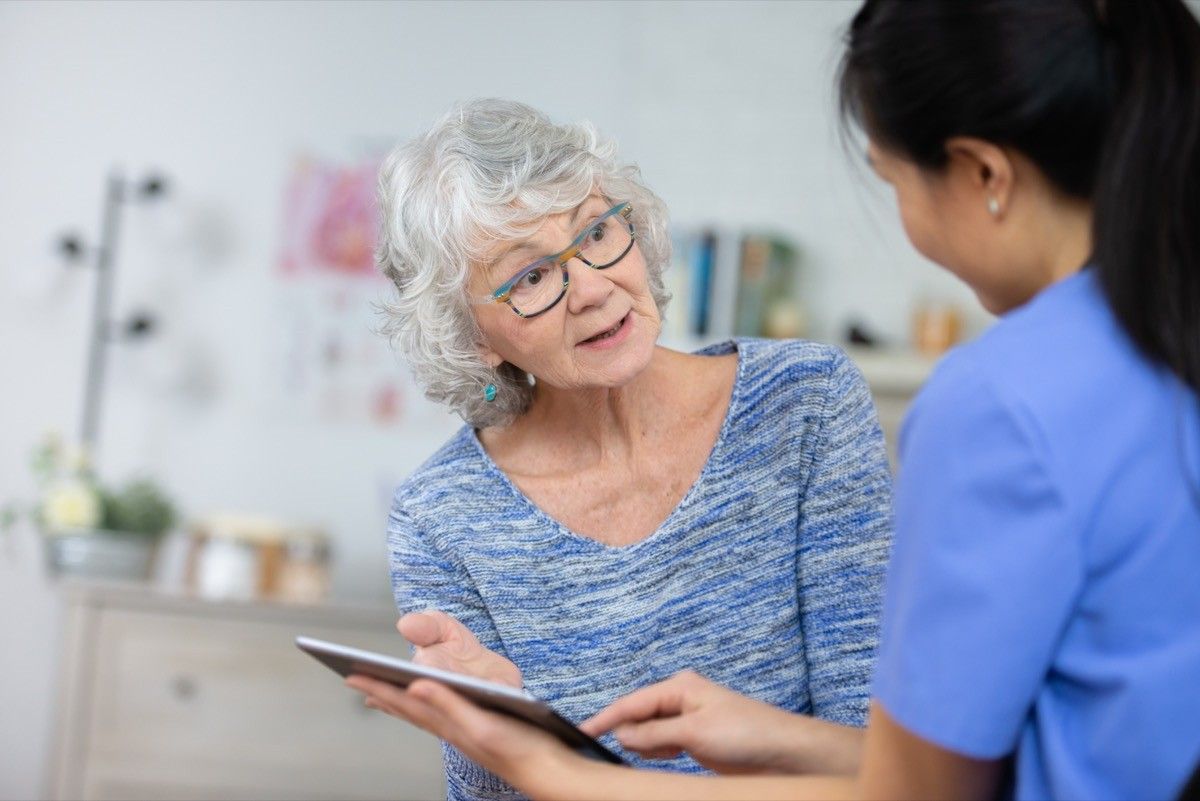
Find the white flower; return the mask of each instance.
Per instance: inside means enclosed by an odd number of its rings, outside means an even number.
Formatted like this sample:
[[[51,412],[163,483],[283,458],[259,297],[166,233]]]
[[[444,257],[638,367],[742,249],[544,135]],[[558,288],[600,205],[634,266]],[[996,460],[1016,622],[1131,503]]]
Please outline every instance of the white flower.
[[[43,517],[46,527],[51,531],[80,528],[84,529],[96,527],[100,523],[101,509],[100,499],[95,489],[87,483],[77,480],[67,480],[55,484],[47,491],[43,506]]]

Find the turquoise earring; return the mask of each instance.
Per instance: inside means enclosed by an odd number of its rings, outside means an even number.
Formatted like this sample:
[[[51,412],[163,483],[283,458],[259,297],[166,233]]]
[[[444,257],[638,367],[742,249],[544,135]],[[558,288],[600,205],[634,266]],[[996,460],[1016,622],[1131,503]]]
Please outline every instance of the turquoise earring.
[[[490,383],[485,386],[483,392],[485,401],[490,402],[494,401],[497,391],[496,384]]]

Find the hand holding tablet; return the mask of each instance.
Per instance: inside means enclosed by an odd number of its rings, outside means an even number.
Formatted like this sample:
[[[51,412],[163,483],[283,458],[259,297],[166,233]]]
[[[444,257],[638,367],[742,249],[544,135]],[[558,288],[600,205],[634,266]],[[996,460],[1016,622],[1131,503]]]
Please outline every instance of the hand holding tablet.
[[[407,613],[400,618],[396,627],[403,638],[415,648],[411,660],[419,664],[518,688],[523,687],[523,678],[518,667],[504,656],[485,647],[466,626],[446,612],[432,609]]]
[[[357,674],[388,682],[402,688],[419,679],[428,679],[444,684],[479,706],[523,720],[551,734],[575,751],[595,759],[615,764],[623,764],[623,760],[561,716],[548,705],[524,691],[504,685],[417,664],[385,655],[301,636],[295,639],[298,647],[344,677]]]

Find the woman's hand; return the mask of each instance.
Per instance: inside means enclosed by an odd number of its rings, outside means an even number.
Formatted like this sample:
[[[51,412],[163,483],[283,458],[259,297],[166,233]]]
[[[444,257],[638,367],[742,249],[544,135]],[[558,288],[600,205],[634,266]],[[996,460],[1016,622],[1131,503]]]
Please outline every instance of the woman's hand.
[[[851,773],[858,768],[863,734],[860,730],[790,713],[733,692],[689,670],[623,697],[579,726],[593,737],[612,730],[621,745],[650,759],[671,758],[685,751],[701,764],[720,773]]]
[[[482,709],[443,685],[431,680],[420,680],[412,683],[406,691],[388,683],[359,675],[346,678],[346,685],[364,694],[367,706],[406,720],[455,746],[474,762],[504,779],[528,796],[572,798],[572,788],[577,780],[597,765],[571,751],[553,736],[535,727],[511,717]]]
[[[431,610],[423,612],[405,614],[397,623],[398,632],[416,648],[413,659],[418,664],[464,674],[518,688],[523,684],[521,672],[510,660],[484,647],[469,629],[445,612]]]

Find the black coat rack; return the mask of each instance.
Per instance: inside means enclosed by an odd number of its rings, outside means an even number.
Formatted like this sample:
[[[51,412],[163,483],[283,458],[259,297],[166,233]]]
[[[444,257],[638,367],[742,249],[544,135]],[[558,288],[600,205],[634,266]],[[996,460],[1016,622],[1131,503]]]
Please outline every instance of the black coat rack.
[[[128,181],[119,170],[114,170],[107,178],[101,216],[100,240],[96,246],[89,248],[78,234],[63,235],[59,241],[59,249],[68,262],[94,267],[96,274],[94,289],[80,433],[81,443],[94,460],[98,443],[101,405],[106,369],[106,346],[114,340],[142,338],[152,333],[156,324],[155,316],[146,312],[135,312],[119,326],[114,323],[111,310],[115,278],[117,245],[119,241],[120,211],[125,203],[155,201],[166,193],[167,183],[160,175],[150,175],[136,182]],[[89,265],[86,259],[90,254],[92,258]]]

